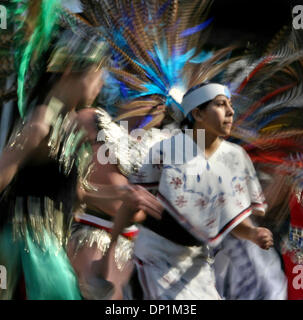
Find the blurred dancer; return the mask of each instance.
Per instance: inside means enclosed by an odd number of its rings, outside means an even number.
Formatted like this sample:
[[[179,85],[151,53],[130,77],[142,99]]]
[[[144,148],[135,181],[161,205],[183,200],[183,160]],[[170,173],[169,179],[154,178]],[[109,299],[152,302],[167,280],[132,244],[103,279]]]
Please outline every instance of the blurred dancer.
[[[31,299],[81,299],[76,277],[64,249],[66,242],[69,223],[76,198],[76,189],[78,181],[85,170],[90,155],[83,143],[85,139],[85,132],[77,126],[75,108],[92,104],[102,85],[101,70],[100,66],[105,62],[107,47],[104,43],[91,43],[91,55],[80,50],[84,40],[71,33],[65,34],[52,54],[48,67],[49,74],[41,79],[49,79],[39,83],[28,103],[26,117],[17,126],[2,154],[0,160],[1,221],[0,264],[6,266],[8,275],[7,290],[1,290],[1,299],[13,299],[19,281],[23,278],[25,282],[26,298]],[[62,48],[62,43],[68,39],[74,46]],[[77,51],[70,52],[70,48]]]
[[[114,284],[114,291],[109,291],[104,283],[96,278],[98,266],[102,264],[102,258],[107,252],[111,241],[112,219],[121,206],[123,201],[133,205],[141,197],[146,204],[151,205],[155,202],[156,210],[162,206],[144,189],[133,188],[128,181],[128,176],[140,168],[145,154],[153,144],[167,137],[156,129],[145,131],[140,141],[128,134],[134,129],[138,127],[137,122],[144,123],[145,116],[135,117],[135,113],[131,118],[126,117],[124,124],[128,123],[128,130],[112,120],[109,114],[103,109],[88,108],[78,112],[78,122],[89,132],[90,141],[93,151],[93,168],[87,180],[89,184],[96,186],[103,199],[95,192],[87,191],[83,189],[79,190],[79,196],[82,202],[82,209],[76,214],[69,243],[69,257],[78,276],[81,290],[84,297],[88,299],[103,299],[110,298],[115,300],[130,297],[130,293],[123,293],[124,288],[128,282],[133,271],[133,262],[132,257],[134,241],[139,231],[135,225],[128,226],[119,238],[118,244],[115,249],[109,252],[110,260],[108,268],[109,272],[106,279]],[[165,106],[158,106],[151,109],[154,117],[165,112]],[[134,221],[139,221],[146,215],[141,209],[135,215]],[[111,198],[106,199],[104,193],[111,189]],[[112,154],[106,157],[106,151]],[[134,213],[138,210],[133,206]]]

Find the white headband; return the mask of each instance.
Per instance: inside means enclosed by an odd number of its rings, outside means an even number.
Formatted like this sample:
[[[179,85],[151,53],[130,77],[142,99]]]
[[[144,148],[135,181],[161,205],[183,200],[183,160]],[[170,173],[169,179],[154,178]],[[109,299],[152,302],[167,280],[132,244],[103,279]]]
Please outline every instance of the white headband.
[[[184,117],[186,117],[190,111],[194,109],[198,106],[208,101],[209,101],[213,100],[216,96],[220,95],[224,95],[229,98],[231,97],[231,94],[229,90],[226,86],[219,84],[215,83],[212,83],[199,87],[186,95],[183,98],[181,105],[184,110]]]

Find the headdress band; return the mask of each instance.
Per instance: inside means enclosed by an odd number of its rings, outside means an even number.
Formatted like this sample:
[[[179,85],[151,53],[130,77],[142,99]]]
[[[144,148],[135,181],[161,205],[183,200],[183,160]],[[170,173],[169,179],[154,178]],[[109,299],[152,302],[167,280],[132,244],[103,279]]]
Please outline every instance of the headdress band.
[[[187,94],[184,95],[181,105],[184,110],[184,116],[186,117],[189,113],[191,111],[200,105],[208,101],[209,101],[213,100],[216,96],[220,95],[224,95],[229,98],[231,97],[231,94],[229,90],[226,86],[220,84],[214,83],[210,83],[190,90]]]

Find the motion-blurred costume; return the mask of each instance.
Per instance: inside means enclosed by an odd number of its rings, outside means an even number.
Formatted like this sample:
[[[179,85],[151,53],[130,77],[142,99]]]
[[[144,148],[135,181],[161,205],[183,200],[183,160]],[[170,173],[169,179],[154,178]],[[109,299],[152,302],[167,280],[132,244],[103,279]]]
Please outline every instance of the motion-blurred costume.
[[[85,132],[77,126],[71,113],[64,111],[64,104],[59,100],[53,97],[49,102],[45,120],[51,126],[48,136],[49,162],[40,164],[29,160],[24,164],[1,194],[0,209],[1,230],[0,235],[0,264],[7,268],[7,290],[1,290],[1,299],[19,298],[19,288],[23,287],[23,299],[66,300],[82,299],[76,277],[65,252],[65,248],[71,218],[76,199],[76,186],[85,177],[92,154],[85,143]],[[68,45],[64,48],[58,32],[60,25],[66,26],[67,19],[61,20],[62,12],[58,1],[15,1],[8,5],[11,31],[15,30],[14,37],[9,38],[6,54],[8,68],[14,66],[15,77],[12,88],[1,94],[1,101],[17,100],[21,117],[17,116],[14,123],[14,127],[6,147],[7,151],[18,149],[22,151],[27,138],[23,130],[38,104],[43,102],[39,101],[39,95],[47,94],[48,88],[43,87],[43,92],[35,92],[35,88],[44,77],[45,53],[50,49],[52,40],[59,38],[46,67],[51,74],[63,72],[68,62],[73,70],[83,70],[86,66],[104,63],[106,48],[92,42],[84,53],[83,46],[84,39],[71,31]],[[6,76],[11,72],[4,69]]]
[[[141,140],[137,141],[136,137],[132,137],[124,127],[118,125],[104,109],[99,108],[94,110],[95,123],[98,134],[91,143],[96,149],[93,157],[92,172],[98,170],[108,171],[107,166],[102,166],[102,159],[104,165],[108,161],[113,160],[110,163],[116,164],[117,170],[114,175],[120,174],[127,178],[130,175],[138,171],[142,164],[144,156],[152,145],[166,137],[159,129],[151,129],[145,132]],[[104,209],[95,206],[89,202],[85,202],[75,215],[75,221],[72,225],[72,230],[70,240],[72,247],[71,260],[76,259],[79,252],[87,249],[90,251],[94,250],[100,252],[102,256],[106,255],[111,242],[111,233],[113,225],[112,221],[113,217]],[[114,256],[108,267],[112,276],[115,276],[115,280],[116,286],[122,286],[122,290],[124,298],[131,298],[130,288],[126,286],[133,269],[133,265],[132,258],[133,254],[134,242],[138,235],[139,229],[133,224],[125,229],[119,237],[114,252]],[[106,292],[101,283],[90,286],[90,281],[82,279],[85,275],[80,275],[80,286],[85,297],[91,299],[101,299],[110,298],[110,294],[106,296]],[[112,299],[121,297],[120,289],[116,289]],[[106,150],[110,150],[110,156],[106,157]],[[86,180],[91,181],[90,174]],[[96,287],[93,291],[92,286]],[[93,181],[97,183],[96,178]],[[86,259],[90,259],[88,255]]]
[[[287,299],[287,293],[286,288],[287,284],[285,275],[282,269],[280,259],[275,249],[271,248],[267,251],[263,250],[253,243],[249,241],[238,239],[229,234],[223,241],[217,252],[214,265],[216,278],[216,286],[221,296],[227,300],[283,300]]]
[[[115,80],[108,72],[101,94],[101,105],[94,109],[92,123],[94,134],[90,142],[94,149],[92,174],[87,176],[88,180],[92,179],[97,184],[96,178],[99,174],[93,175],[96,170],[109,170],[104,164],[113,160],[116,164],[115,173],[126,177],[138,171],[147,152],[154,143],[168,137],[157,129],[150,130],[156,124],[160,123],[165,115],[165,111],[156,109],[161,102],[156,95],[150,100],[138,99],[133,103],[129,103],[130,92],[126,92],[126,85],[118,79],[124,74],[123,70],[133,67],[135,64],[123,50],[127,50],[127,44],[119,35],[124,32],[129,34],[127,27],[123,25],[124,29],[119,26],[120,20],[125,19],[130,12],[123,1],[115,7],[116,4],[108,2],[81,1],[83,11],[81,16],[69,14],[70,18],[75,22],[80,29],[94,32],[98,35],[104,37],[112,47],[111,67],[106,69],[116,76]],[[78,257],[85,256],[86,249],[88,260],[101,254],[102,257],[107,254],[111,240],[112,222],[113,216],[103,208],[94,206],[91,202],[82,203],[81,209],[76,212],[70,239],[71,249],[71,259],[76,265]],[[120,289],[129,278],[129,270],[133,268],[132,256],[135,239],[140,231],[134,224],[125,229],[119,240],[109,264],[111,276],[115,277],[116,291],[113,297],[121,298]],[[97,279],[93,282],[87,279],[88,275],[83,275],[83,270],[79,268],[79,275],[81,291],[87,299],[101,299],[110,298],[110,294],[107,290],[106,282]],[[118,120],[129,119],[138,117],[138,123],[135,128],[147,129],[139,142],[136,137],[129,135],[127,128],[117,124]],[[129,1],[128,6],[138,6],[136,1],[133,5]],[[124,298],[130,298],[130,293],[125,293]],[[106,149],[110,150],[110,156],[106,156]],[[87,261],[88,268],[93,261]],[[110,20],[114,15],[117,21]],[[138,40],[135,47],[140,45]],[[124,10],[119,10],[124,6]]]
[[[288,299],[300,295],[300,290],[293,287],[294,267],[300,265],[300,245],[300,226],[302,222],[300,215],[300,192],[296,192],[302,184],[302,137],[301,133],[302,119],[301,113],[302,103],[302,32],[292,30],[288,27],[284,27],[274,38],[260,57],[243,60],[230,67],[230,77],[225,78],[231,82],[231,86],[236,93],[234,102],[240,106],[238,118],[234,126],[232,141],[240,143],[246,150],[257,167],[269,206],[269,211],[266,217],[258,219],[256,223],[266,225],[274,232],[275,248],[267,252],[261,252],[257,249],[248,247],[239,240],[230,238],[226,241],[221,262],[218,261],[218,274],[219,284],[227,299],[287,299],[287,287],[286,277],[288,281]],[[223,279],[219,274],[230,273]],[[238,287],[233,281],[242,282]],[[224,264],[230,267],[221,268]],[[231,248],[231,243],[237,244]],[[234,267],[239,263],[239,268]],[[249,273],[247,268],[252,268]],[[269,266],[270,260],[273,265]]]
[[[172,117],[178,127],[187,113],[180,101],[188,89],[217,76],[239,58],[231,58],[232,48],[227,48],[208,54],[202,50],[211,19],[206,19],[211,1],[130,1],[86,1],[82,0],[82,16],[63,10],[63,24],[77,34],[66,46],[60,45],[52,56],[48,71],[59,72],[62,66],[72,60],[75,65],[90,62],[102,67],[106,55],[99,45],[105,39],[112,49],[112,66],[108,69],[116,78],[121,96],[126,102],[118,105],[124,112],[113,119],[103,110],[96,112],[96,129],[103,130],[105,141],[117,151],[118,147],[117,138],[129,137],[126,131],[117,125],[117,121],[137,116],[144,117],[137,127],[149,129]],[[240,147],[224,142],[213,158],[207,161],[200,156],[193,156],[192,161],[200,160],[209,183],[201,192],[202,174],[196,172],[187,179],[186,168],[164,167],[160,161],[163,156],[158,147],[159,164],[148,169],[145,174],[142,160],[151,146],[165,137],[162,132],[152,138],[147,130],[146,140],[139,142],[133,139],[125,153],[136,151],[130,161],[119,154],[117,166],[122,174],[147,187],[161,192],[166,209],[159,225],[149,217],[141,228],[135,247],[135,260],[144,297],[150,299],[219,299],[212,267],[214,255],[208,244],[217,245],[234,226],[250,214],[252,204],[264,209],[264,199],[250,159]],[[79,179],[89,190],[87,167],[91,160],[88,150],[83,148],[82,139],[85,134],[67,118],[60,116],[60,101],[52,100],[52,131],[50,137],[51,158],[55,159],[46,166],[25,166],[2,195],[0,217],[2,221],[0,263],[25,278],[27,297],[31,299],[81,299],[75,276],[64,251],[70,217],[75,199],[75,187]],[[298,35],[293,32],[284,47],[277,39],[261,58],[249,60],[242,69],[229,70],[230,74],[220,82],[228,85],[239,111],[238,121],[234,125],[233,142],[242,145],[250,155],[254,163],[261,164],[270,176],[277,167],[282,175],[288,175],[300,186],[301,164],[300,103],[294,103],[301,95],[302,52]],[[16,52],[17,81],[4,80],[8,90],[1,92],[0,102],[11,100],[18,89],[18,107],[22,117],[29,112],[25,93],[31,93],[41,74],[34,68],[39,66],[41,53],[47,50],[57,15],[57,1],[30,1],[30,6],[21,7],[28,2],[19,0],[12,5],[12,12],[19,7],[30,11],[25,24],[18,25],[21,31],[25,27],[26,33],[19,33],[18,43],[20,50]],[[96,245],[104,254],[109,246],[112,224],[105,213],[84,209],[77,215],[71,238],[78,242],[76,250]],[[132,258],[133,242],[138,233],[137,227],[133,226],[125,230],[115,251],[115,262],[120,270]],[[11,298],[17,285],[15,276],[9,280],[5,298]],[[82,54],[77,55],[77,35],[86,41]],[[13,148],[22,148],[16,131],[10,143]],[[2,36],[2,42],[7,44],[6,60],[12,49],[11,40]],[[179,131],[173,133],[189,141],[190,146],[195,146],[190,137]],[[216,214],[231,206],[234,215],[229,216]],[[167,105],[165,113],[157,110],[158,105]],[[209,208],[207,217],[201,216],[201,209]],[[8,74],[4,67],[12,65],[10,61],[0,66]],[[242,169],[233,177],[234,167]],[[29,69],[35,76],[29,81]],[[228,182],[233,187],[227,191]],[[41,268],[41,258],[45,265]]]
[[[204,18],[209,8],[209,1],[186,3],[182,4],[182,11],[179,11],[179,1],[159,3],[146,3],[147,13],[142,5],[138,3],[131,4],[126,2],[118,8],[105,2],[105,11],[109,13],[110,19],[106,20],[105,32],[112,30],[109,26],[115,26],[118,31],[117,37],[109,41],[117,53],[117,59],[128,61],[127,70],[113,72],[124,85],[124,89],[129,99],[135,99],[127,107],[131,110],[127,115],[136,114],[140,105],[146,105],[151,97],[168,106],[168,111],[178,124],[184,119],[184,110],[180,103],[183,95],[188,88],[192,87],[217,74],[234,59],[223,60],[230,52],[230,48],[224,49],[210,56],[200,50],[205,38],[204,31],[211,21]],[[139,238],[136,242],[135,258],[139,273],[139,278],[144,290],[145,298],[182,299],[220,298],[214,286],[214,276],[210,265],[212,261],[210,249],[206,246],[201,246],[201,236],[199,232],[192,234],[193,228],[188,226],[190,219],[184,219],[179,226],[181,220],[167,210],[163,216],[161,222],[163,232],[147,219],[148,228],[140,228]],[[209,238],[220,239],[220,234],[228,231],[237,224],[230,223],[230,229],[223,226],[234,219],[238,223],[247,217],[250,213],[251,199],[246,199],[239,212],[223,221],[214,228],[213,236],[209,235]],[[143,166],[137,175],[133,175],[131,182],[142,183],[149,182]],[[170,196],[180,196],[180,207],[185,206],[186,200],[182,201],[181,196],[169,182],[162,190],[171,191]],[[259,186],[252,190],[261,208],[263,204]],[[184,256],[186,252],[189,260],[176,267],[177,256]],[[153,104],[149,102],[145,109],[141,108],[141,114],[147,114],[153,110]],[[122,38],[128,46],[122,50],[115,44]],[[213,199],[214,205],[224,204],[223,194],[220,195],[217,202]],[[179,237],[173,236],[175,243],[171,243],[169,234],[176,233]],[[249,179],[254,180],[256,175],[252,171]],[[167,278],[162,274],[164,265],[167,272]],[[161,277],[155,270],[158,262]],[[193,221],[202,217],[192,214]],[[222,144],[222,148],[229,148],[229,143]],[[143,16],[147,19],[145,23],[139,20]],[[207,189],[204,196],[212,196]],[[142,272],[143,268],[150,268],[149,272]],[[143,273],[147,275],[152,278],[144,279]],[[119,11],[127,14],[119,16]],[[180,177],[175,177],[176,185]],[[170,19],[164,19],[167,13]],[[195,273],[199,274],[191,281]],[[166,247],[169,252],[163,253]],[[151,180],[157,179],[155,174]],[[197,271],[203,266],[202,272]],[[184,289],[186,282],[188,290]],[[213,205],[210,200],[209,207]],[[182,246],[176,245],[181,242]],[[156,27],[161,24],[161,28]]]

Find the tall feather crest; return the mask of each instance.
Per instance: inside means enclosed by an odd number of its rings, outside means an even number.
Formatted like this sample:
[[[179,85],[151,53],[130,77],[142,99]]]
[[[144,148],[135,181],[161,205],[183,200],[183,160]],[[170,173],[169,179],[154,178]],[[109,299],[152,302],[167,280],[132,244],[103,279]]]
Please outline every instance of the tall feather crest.
[[[203,44],[205,43],[210,24],[213,19],[207,19],[212,0],[159,0],[149,1],[145,0],[101,1],[87,1],[83,0],[82,3],[92,24],[97,20],[101,31],[114,49],[114,59],[119,63],[117,68],[112,68],[111,71],[121,83],[122,93],[130,102],[129,106],[123,106],[128,110],[132,109],[134,99],[141,101],[142,96],[147,106],[149,98],[156,105],[163,104],[181,107],[172,92],[180,91],[184,93],[188,88],[196,83],[213,77],[221,72],[231,61],[229,57],[233,47],[214,53],[210,59],[205,53],[201,54]],[[147,108],[148,112],[153,113],[152,109]],[[121,72],[121,63],[124,68]]]
[[[15,52],[15,61],[17,65],[18,73],[18,106],[21,117],[24,117],[26,104],[25,99],[25,84],[27,73],[31,65],[35,65],[43,52],[48,49],[52,33],[59,17],[60,9],[60,0],[41,0],[37,1],[29,0],[27,1],[13,0],[14,3],[18,5],[10,14],[10,19],[19,19],[16,36],[18,47],[14,48]]]

